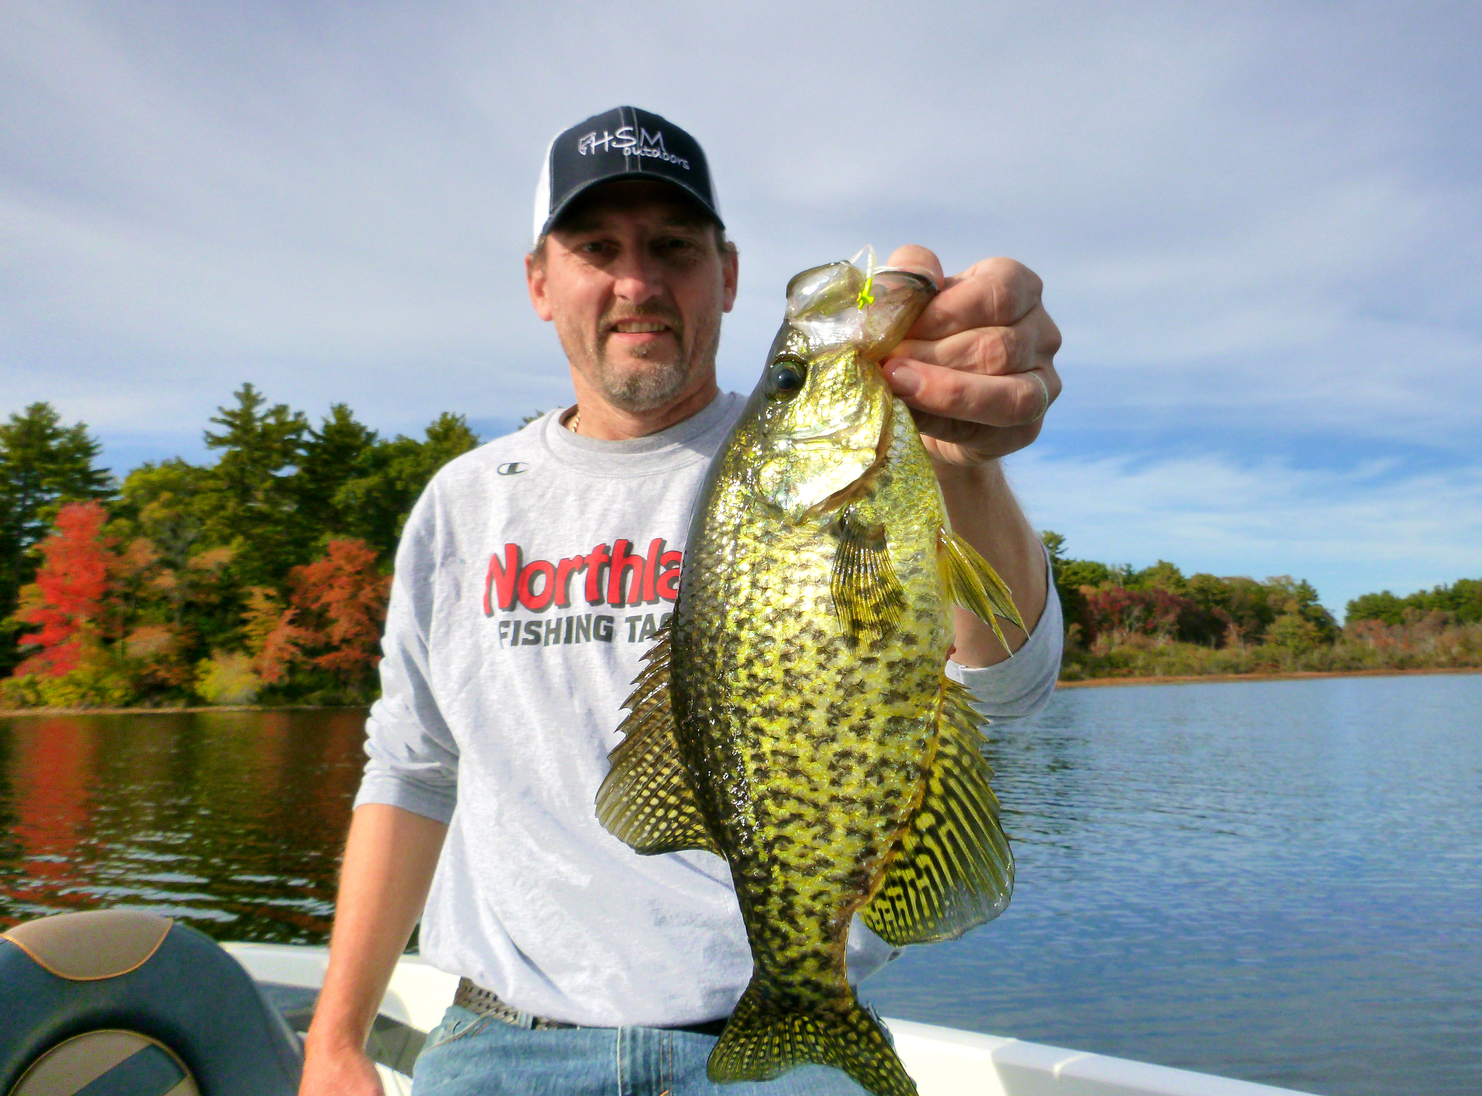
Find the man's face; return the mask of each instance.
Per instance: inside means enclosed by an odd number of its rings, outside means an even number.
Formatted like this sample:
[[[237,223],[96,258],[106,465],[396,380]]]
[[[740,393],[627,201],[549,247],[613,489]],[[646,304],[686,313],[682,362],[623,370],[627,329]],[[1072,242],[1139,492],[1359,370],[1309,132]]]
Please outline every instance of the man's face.
[[[548,234],[543,259],[527,259],[527,277],[531,298],[540,317],[554,322],[561,344],[575,371],[603,398],[629,412],[650,412],[713,383],[722,312],[730,311],[735,298],[737,265],[734,251],[720,252],[713,225],[670,185],[636,180],[612,183],[595,189]]]

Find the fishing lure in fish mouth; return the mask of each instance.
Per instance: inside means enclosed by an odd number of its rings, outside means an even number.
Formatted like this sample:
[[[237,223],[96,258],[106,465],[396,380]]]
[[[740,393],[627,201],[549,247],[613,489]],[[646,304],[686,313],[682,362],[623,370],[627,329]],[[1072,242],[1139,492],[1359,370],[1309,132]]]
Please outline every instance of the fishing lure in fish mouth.
[[[998,629],[997,615],[1022,625],[1007,588],[972,546],[952,533],[933,466],[906,405],[893,395],[878,364],[899,342],[937,290],[931,279],[915,272],[877,267],[871,250],[863,263],[837,262],[803,271],[788,283],[785,318],[752,395],[713,463],[692,518],[674,618],[647,656],[595,805],[601,825],[642,855],[702,849],[727,860],[752,954],[753,974],[707,1064],[714,1082],[763,1081],[809,1061],[842,1069],[876,1096],[917,1096],[883,1029],[855,998],[846,975],[846,943],[854,917],[894,947],[950,939],[996,916],[1010,900],[1013,868],[967,693],[943,673],[954,640],[953,605],[964,606]]]
[[[852,259],[811,268],[793,277],[787,285],[787,306],[782,335],[790,327],[804,337],[813,351],[850,348],[871,361],[879,362],[900,340],[938,289],[929,277],[908,269],[878,266],[873,248],[865,247]]]

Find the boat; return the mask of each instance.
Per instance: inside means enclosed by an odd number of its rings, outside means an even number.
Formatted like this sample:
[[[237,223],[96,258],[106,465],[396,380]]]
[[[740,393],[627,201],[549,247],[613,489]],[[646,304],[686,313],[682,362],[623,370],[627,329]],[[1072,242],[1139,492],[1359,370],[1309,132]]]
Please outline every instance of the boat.
[[[182,923],[141,911],[109,910],[57,915],[22,924],[0,935],[0,1093],[4,1096],[72,1096],[93,1091],[146,1096],[295,1096],[302,1043],[328,964],[327,947],[254,943],[217,943]],[[886,1017],[885,1023],[922,1096],[1291,1096],[1294,1090],[1030,1042]],[[367,1044],[388,1096],[410,1096],[412,1063],[453,997],[458,979],[410,953],[399,960]]]

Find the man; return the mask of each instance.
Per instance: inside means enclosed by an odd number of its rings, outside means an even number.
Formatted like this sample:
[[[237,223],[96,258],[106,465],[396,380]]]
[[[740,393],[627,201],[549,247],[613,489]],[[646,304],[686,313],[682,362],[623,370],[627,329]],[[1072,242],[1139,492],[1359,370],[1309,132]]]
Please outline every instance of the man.
[[[408,522],[398,556],[382,666],[383,695],[368,720],[368,764],[347,843],[328,972],[306,1048],[304,1096],[380,1091],[362,1046],[392,968],[420,914],[423,956],[463,978],[457,999],[417,1064],[417,1094],[495,1092],[711,1092],[704,1059],[749,976],[749,954],[725,863],[705,852],[639,857],[599,826],[593,806],[630,682],[674,600],[689,512],[706,469],[743,401],[718,392],[714,365],[722,314],[734,304],[738,254],[726,240],[702,150],[692,137],[657,115],[624,107],[591,118],[553,140],[537,194],[534,247],[525,264],[534,309],[555,327],[569,364],[577,402],[453,462],[434,479]],[[1026,715],[1047,697],[1058,669],[1061,627],[1043,550],[1005,483],[997,458],[1031,442],[1061,385],[1051,363],[1060,337],[1040,304],[1040,281],[1018,263],[991,259],[947,280],[931,252],[908,246],[890,257],[944,286],[885,367],[894,390],[918,411],[955,530],[976,546],[1012,587],[1030,634],[1010,633],[1020,655],[1009,662],[985,625],[959,610],[953,669],[994,717]],[[843,1072],[808,1065],[765,1085],[726,1088],[727,1093],[861,1092]],[[886,961],[890,949],[858,925],[850,949],[851,974],[862,977]]]

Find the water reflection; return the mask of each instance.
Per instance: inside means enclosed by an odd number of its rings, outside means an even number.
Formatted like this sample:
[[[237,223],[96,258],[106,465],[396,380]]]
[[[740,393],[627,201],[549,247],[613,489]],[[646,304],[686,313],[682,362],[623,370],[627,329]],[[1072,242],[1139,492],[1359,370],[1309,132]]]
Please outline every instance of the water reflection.
[[[177,916],[217,938],[321,944],[330,927],[337,861],[360,771],[363,710],[305,712],[214,713],[0,718],[0,924],[8,925],[49,913],[118,905]]]

